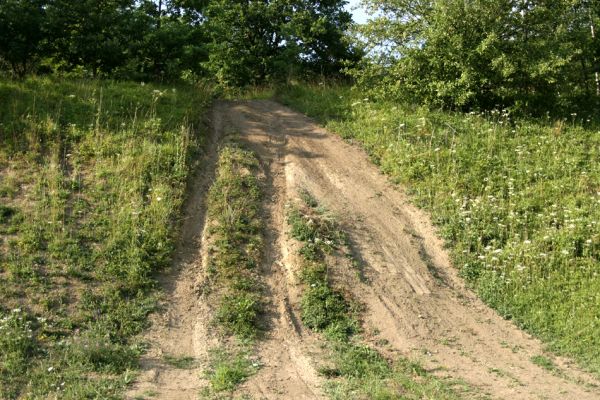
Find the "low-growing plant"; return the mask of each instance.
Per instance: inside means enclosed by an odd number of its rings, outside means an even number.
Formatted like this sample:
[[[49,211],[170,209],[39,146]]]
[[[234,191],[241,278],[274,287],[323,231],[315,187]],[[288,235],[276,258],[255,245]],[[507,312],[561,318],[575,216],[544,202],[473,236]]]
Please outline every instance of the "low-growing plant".
[[[193,357],[189,356],[183,356],[165,355],[164,360],[167,364],[172,366],[178,369],[191,369],[195,368],[197,364],[197,360]]]
[[[26,376],[30,368],[30,363],[32,358],[39,349],[36,339],[36,333],[30,316],[19,308],[6,312],[0,312],[0,349],[3,349],[0,353],[0,398],[12,398],[17,396],[20,390],[26,383]]]
[[[308,327],[316,331],[325,331],[327,336],[346,339],[356,331],[356,324],[349,315],[350,311],[349,305],[343,296],[338,292],[332,289],[324,282],[312,283],[305,291],[302,297],[301,306],[301,315],[303,323]]]
[[[229,352],[221,348],[212,351],[210,365],[206,375],[210,384],[210,391],[215,392],[231,391],[233,390],[256,372],[259,366],[258,362],[250,358],[248,352],[241,350],[235,353]]]
[[[246,339],[255,337],[259,330],[259,318],[262,308],[259,291],[260,286],[255,270],[262,256],[262,223],[259,213],[262,196],[259,181],[257,177],[259,166],[258,160],[254,154],[233,143],[226,143],[219,152],[215,181],[210,189],[208,199],[209,232],[208,240],[211,244],[208,270],[215,282],[218,306],[216,311],[215,320],[227,333]]]
[[[261,310],[260,297],[258,294],[246,291],[237,290],[237,292],[223,296],[217,309],[215,318],[218,323],[225,329],[227,333],[239,336],[241,338],[247,339],[256,336],[259,322],[258,318]],[[246,287],[252,290],[253,284],[252,287]]]
[[[542,355],[537,355],[532,357],[531,356],[531,361],[535,364],[549,371],[553,371],[556,370],[556,366],[552,360],[546,356]]]

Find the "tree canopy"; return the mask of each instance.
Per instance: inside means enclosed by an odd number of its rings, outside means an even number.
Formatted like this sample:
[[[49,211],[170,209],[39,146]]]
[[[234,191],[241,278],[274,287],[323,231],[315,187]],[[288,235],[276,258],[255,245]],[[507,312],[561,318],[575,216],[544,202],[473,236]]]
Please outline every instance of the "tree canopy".
[[[567,110],[597,102],[600,45],[594,30],[600,21],[600,2],[584,0],[366,0],[366,5],[378,15],[361,30],[374,56],[353,73],[364,87],[371,89],[373,95],[422,102],[436,106],[466,109],[504,107],[535,112],[559,109]]]
[[[0,60],[17,75],[38,70],[77,71],[95,76],[112,76],[139,79],[176,79],[184,75],[211,75],[224,84],[242,85],[295,74],[319,73],[328,75],[337,74],[346,61],[357,61],[361,54],[354,50],[346,33],[351,23],[351,16],[344,8],[345,0],[140,0],[7,0],[0,3]]]

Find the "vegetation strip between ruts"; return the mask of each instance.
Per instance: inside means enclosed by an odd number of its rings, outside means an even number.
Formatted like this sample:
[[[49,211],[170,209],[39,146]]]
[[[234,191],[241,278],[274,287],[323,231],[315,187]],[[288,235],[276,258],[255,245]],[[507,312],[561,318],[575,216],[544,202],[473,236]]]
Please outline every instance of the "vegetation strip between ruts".
[[[347,87],[295,85],[280,89],[279,97],[286,103],[319,120],[329,129],[349,140],[355,140],[365,148],[376,164],[396,182],[404,184],[417,204],[431,212],[443,238],[451,245],[452,260],[466,280],[488,304],[546,342],[551,350],[576,358],[581,364],[598,374],[600,370],[600,165],[600,138],[598,126],[590,123],[586,126],[567,120],[520,120],[500,111],[467,114],[436,111],[390,102],[373,102]]]
[[[211,93],[190,87],[148,85],[35,78],[19,82],[0,82],[0,262],[0,399],[24,398],[39,399],[56,396],[65,399],[99,398],[106,399],[120,398],[123,387],[132,380],[143,347],[135,337],[147,326],[147,316],[156,306],[155,273],[169,265],[176,235],[176,223],[184,196],[187,177],[202,143],[200,116],[211,100]]]
[[[210,189],[208,197],[207,226],[208,265],[206,266],[209,291],[208,296],[215,303],[214,324],[220,328],[223,335],[223,346],[213,349],[209,367],[206,374],[211,386],[202,393],[207,397],[219,397],[221,392],[231,392],[258,369],[259,363],[252,355],[252,347],[253,341],[261,331],[260,316],[263,311],[262,284],[260,277],[260,265],[263,254],[263,225],[261,213],[262,193],[260,178],[260,166],[256,155],[232,142],[226,142],[219,152],[215,182]]]
[[[459,399],[451,387],[451,382],[445,382],[428,375],[422,367],[405,359],[388,360],[372,347],[361,343],[360,300],[351,298],[342,287],[336,288],[330,277],[339,266],[330,264],[342,249],[349,246],[346,234],[341,229],[331,214],[327,212],[309,192],[300,191],[301,203],[291,205],[287,217],[291,236],[302,244],[298,251],[301,261],[299,274],[304,287],[301,303],[301,321],[309,328],[324,335],[329,359],[319,370],[322,375],[330,379],[327,385],[327,392],[332,399],[363,398],[400,399],[420,399],[425,397],[440,399]]]

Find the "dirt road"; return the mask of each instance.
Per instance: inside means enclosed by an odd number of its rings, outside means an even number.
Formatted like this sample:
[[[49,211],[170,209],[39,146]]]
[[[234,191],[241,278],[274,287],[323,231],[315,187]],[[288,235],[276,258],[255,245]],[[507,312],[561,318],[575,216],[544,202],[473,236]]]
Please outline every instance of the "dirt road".
[[[552,358],[558,369],[549,371],[533,363],[532,357],[544,354],[542,344],[497,315],[463,285],[426,214],[411,205],[405,195],[382,175],[363,151],[320,128],[311,120],[272,101],[219,102],[212,111],[213,144],[209,148],[207,170],[211,171],[218,137],[236,133],[242,142],[257,153],[266,172],[266,254],[262,269],[269,300],[267,337],[258,344],[257,352],[263,366],[239,391],[255,398],[278,399],[315,399],[323,397],[323,383],[315,368],[320,351],[319,338],[301,327],[298,311],[299,287],[294,272],[296,267],[290,241],[286,237],[285,204],[305,188],[338,217],[363,265],[364,280],[347,286],[364,305],[366,338],[383,353],[401,355],[420,362],[434,374],[463,380],[479,392],[500,399],[600,399],[599,382],[564,359]],[[166,296],[164,312],[157,314],[146,338],[152,347],[143,360],[143,372],[129,394],[130,399],[151,392],[158,399],[195,399],[203,384],[201,370],[213,338],[208,327],[210,306],[204,303],[196,290],[203,274],[202,232],[204,224],[202,199],[211,178],[208,172],[195,182],[187,209],[182,241],[173,270],[163,280]],[[164,361],[166,355],[195,357],[200,362],[191,369],[179,369]]]

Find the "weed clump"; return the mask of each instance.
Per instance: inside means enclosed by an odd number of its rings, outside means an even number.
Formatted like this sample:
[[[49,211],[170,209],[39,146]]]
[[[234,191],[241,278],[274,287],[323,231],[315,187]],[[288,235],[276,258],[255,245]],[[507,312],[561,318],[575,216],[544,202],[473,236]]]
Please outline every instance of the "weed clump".
[[[332,288],[329,282],[328,269],[325,258],[328,254],[348,242],[345,234],[338,226],[334,218],[326,214],[325,210],[319,207],[317,200],[306,191],[300,191],[300,197],[303,201],[303,209],[292,207],[288,214],[288,223],[291,228],[291,236],[303,243],[298,253],[304,258],[304,264],[300,272],[300,276],[306,288],[301,301],[301,318],[305,325],[314,331],[325,332],[326,336],[332,339],[346,341],[358,330],[358,324],[354,317],[349,303],[342,293]]]
[[[209,398],[211,394],[227,391],[232,391],[240,384],[256,372],[259,367],[259,363],[251,358],[249,354],[243,351],[233,352],[228,351],[222,348],[212,350],[209,370],[207,371],[206,376],[210,383],[210,389],[205,390],[203,395]]]
[[[254,289],[244,287],[236,289],[233,293],[225,295],[221,298],[219,306],[216,312],[216,320],[227,332],[243,338],[251,338],[257,335],[258,320],[261,310],[260,296],[254,293],[250,293],[245,289]],[[256,286],[254,282],[252,286]]]

